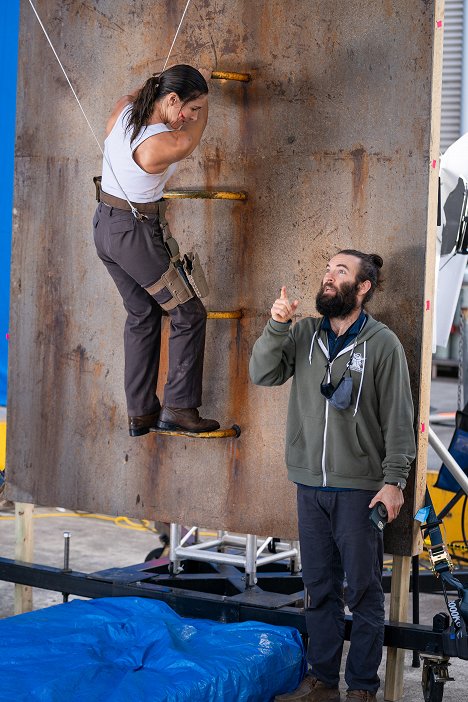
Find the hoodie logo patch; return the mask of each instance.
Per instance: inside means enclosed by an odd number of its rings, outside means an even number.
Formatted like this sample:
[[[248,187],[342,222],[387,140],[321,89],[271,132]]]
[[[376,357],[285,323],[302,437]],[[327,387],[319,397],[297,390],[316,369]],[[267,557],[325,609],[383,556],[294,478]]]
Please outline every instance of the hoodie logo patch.
[[[359,353],[354,353],[352,361],[350,366],[350,370],[362,373],[364,368],[364,357]]]

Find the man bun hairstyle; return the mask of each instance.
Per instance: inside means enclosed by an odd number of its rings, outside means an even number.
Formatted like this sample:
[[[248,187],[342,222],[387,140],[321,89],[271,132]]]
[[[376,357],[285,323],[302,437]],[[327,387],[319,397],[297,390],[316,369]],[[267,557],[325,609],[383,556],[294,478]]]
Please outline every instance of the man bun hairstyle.
[[[367,280],[371,282],[371,287],[363,299],[363,305],[370,301],[376,289],[381,289],[382,283],[381,269],[383,265],[383,260],[381,256],[373,253],[369,254],[356,250],[349,249],[339,251],[338,254],[341,254],[354,256],[360,259],[360,267],[356,277],[356,282],[361,283]]]
[[[128,112],[126,130],[131,132],[131,143],[137,137],[143,127],[146,126],[153,112],[155,103],[174,91],[183,104],[208,93],[208,86],[202,74],[192,66],[184,64],[178,64],[167,69],[159,74],[153,74],[145,83],[138,93]]]

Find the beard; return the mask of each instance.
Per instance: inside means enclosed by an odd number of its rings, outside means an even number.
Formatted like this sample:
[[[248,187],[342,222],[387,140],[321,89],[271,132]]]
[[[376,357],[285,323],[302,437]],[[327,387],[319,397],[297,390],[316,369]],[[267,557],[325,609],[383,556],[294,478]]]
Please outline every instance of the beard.
[[[356,282],[354,283],[342,283],[340,287],[331,286],[335,291],[335,295],[324,294],[324,285],[322,284],[316,296],[316,310],[323,316],[334,318],[344,318],[358,307],[357,293],[359,284]]]

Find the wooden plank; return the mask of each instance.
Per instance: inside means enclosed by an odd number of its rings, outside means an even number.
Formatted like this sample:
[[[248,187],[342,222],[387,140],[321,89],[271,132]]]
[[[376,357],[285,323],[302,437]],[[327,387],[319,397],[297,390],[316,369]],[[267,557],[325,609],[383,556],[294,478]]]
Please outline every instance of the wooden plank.
[[[29,503],[25,503],[15,502],[15,559],[24,562],[33,562],[34,541],[33,534],[33,517],[34,505]],[[33,598],[32,587],[23,585],[15,584],[15,598],[14,613],[19,614],[33,610]]]
[[[428,447],[428,434],[430,407],[430,391],[432,371],[432,345],[435,301],[436,267],[437,210],[438,196],[438,179],[440,164],[440,133],[443,45],[443,24],[444,0],[436,0],[434,11],[434,34],[432,70],[431,123],[429,165],[430,169],[427,220],[427,232],[424,295],[424,311],[422,331],[421,362],[419,384],[419,412],[417,428],[417,454],[414,489],[413,514],[425,504],[426,479]],[[422,549],[421,533],[416,523],[413,523],[413,544],[412,555],[417,555]]]
[[[409,583],[411,563],[411,558],[406,556],[394,556],[393,560],[392,581],[389,620],[391,622],[406,622],[408,613],[409,589]],[[400,700],[403,696],[403,682],[405,649],[387,648],[387,657],[385,681],[384,699],[393,702]]]
[[[440,126],[440,117],[443,40],[442,24],[444,0],[436,0],[434,8],[434,35],[432,69],[431,120],[429,164],[430,169],[429,182],[424,293],[424,314],[422,322],[422,339],[419,384],[419,400],[417,422],[417,441],[418,449],[415,467],[414,491],[412,498],[408,495],[406,501],[413,505],[413,514],[424,502],[426,483],[431,372],[432,364],[432,339],[436,262],[437,207],[438,187]],[[406,622],[408,613],[409,589],[411,558],[407,556],[394,555],[389,620],[391,622]],[[402,698],[404,690],[403,682],[404,674],[405,650],[388,647],[387,652],[384,699],[393,702]],[[419,553],[422,546],[419,528],[413,523],[413,554]],[[392,548],[392,553],[398,549]]]

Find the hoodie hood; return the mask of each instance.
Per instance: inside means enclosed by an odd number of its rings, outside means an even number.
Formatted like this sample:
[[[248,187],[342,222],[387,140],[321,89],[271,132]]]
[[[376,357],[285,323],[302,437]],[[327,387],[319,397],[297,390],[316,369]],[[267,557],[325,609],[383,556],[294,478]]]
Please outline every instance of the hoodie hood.
[[[327,366],[327,382],[330,382],[332,365],[336,359],[347,354],[350,355],[346,364],[346,369],[354,370],[357,366],[361,372],[359,387],[355,404],[353,416],[358,412],[365,372],[366,362],[367,341],[380,331],[389,328],[368,315],[356,337],[349,342],[336,356]],[[320,350],[329,362],[329,356],[327,331],[322,329],[322,324],[323,318],[319,318],[317,327],[313,332],[310,346],[309,357],[309,364],[311,364],[315,344],[317,344]],[[362,352],[357,352],[357,348],[362,345]]]
[[[357,337],[344,347],[337,356],[337,357],[349,352],[351,348],[367,341],[382,330],[389,330],[386,325],[376,320],[367,313],[367,320]],[[323,317],[318,318],[309,318],[312,323],[312,334],[310,347],[309,358],[311,359],[315,342],[319,343],[321,349],[327,359],[329,358],[328,353],[328,345],[327,332],[321,328]]]

